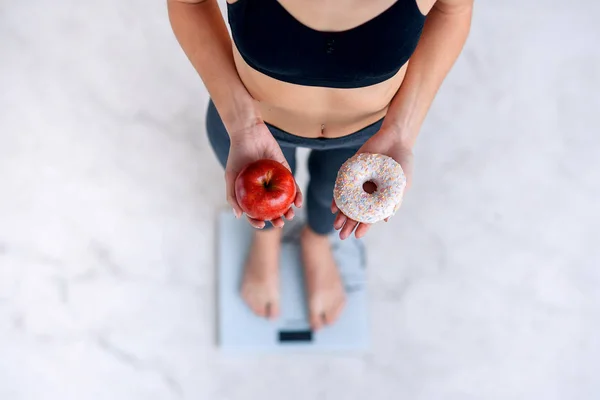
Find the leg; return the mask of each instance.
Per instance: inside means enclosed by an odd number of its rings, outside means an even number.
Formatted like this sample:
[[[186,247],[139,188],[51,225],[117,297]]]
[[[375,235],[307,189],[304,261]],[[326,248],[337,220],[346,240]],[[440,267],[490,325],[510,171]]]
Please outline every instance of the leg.
[[[342,282],[333,255],[328,235],[333,229],[333,223],[335,218],[330,209],[333,196],[333,190],[338,170],[344,162],[355,154],[358,148],[341,149],[317,151],[313,150],[309,156],[308,165],[310,180],[307,191],[307,212],[308,226],[304,229],[301,239],[302,253],[311,326],[315,329],[320,329],[323,325],[332,323],[339,317],[345,302],[345,295]]]
[[[350,158],[355,155],[360,146],[355,147],[329,150],[313,150],[310,154],[308,161],[308,169],[310,176],[310,181],[307,190],[306,196],[308,225],[316,234],[325,235],[333,232],[333,223],[335,219],[335,215],[331,213],[331,204],[333,197],[333,190],[338,171],[343,163]]]
[[[279,254],[282,229],[275,229],[269,224],[262,230],[255,230],[251,247],[247,256],[241,290],[242,297],[255,314],[264,317],[272,318],[277,316],[279,312]],[[207,113],[206,125],[209,141],[221,165],[225,168],[230,144],[229,137],[225,128],[213,103],[210,101]],[[282,147],[283,152],[293,172],[295,171],[295,148]]]

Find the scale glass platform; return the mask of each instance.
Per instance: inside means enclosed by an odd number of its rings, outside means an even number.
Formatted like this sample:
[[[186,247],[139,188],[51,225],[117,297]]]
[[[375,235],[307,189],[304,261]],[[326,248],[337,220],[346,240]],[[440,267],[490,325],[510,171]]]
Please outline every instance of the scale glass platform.
[[[353,237],[341,242],[336,233],[331,235],[335,259],[338,264],[345,287],[347,299],[346,305],[337,322],[316,332],[311,331],[308,320],[299,245],[299,237],[303,224],[299,216],[285,226],[281,253],[280,276],[280,317],[276,320],[268,320],[255,316],[239,296],[244,263],[250,243],[253,228],[243,219],[238,220],[229,212],[224,212],[219,215],[218,232],[218,271],[219,345],[222,350],[237,352],[332,351],[353,352],[365,352],[369,346],[368,306],[366,284],[366,254],[363,244]]]

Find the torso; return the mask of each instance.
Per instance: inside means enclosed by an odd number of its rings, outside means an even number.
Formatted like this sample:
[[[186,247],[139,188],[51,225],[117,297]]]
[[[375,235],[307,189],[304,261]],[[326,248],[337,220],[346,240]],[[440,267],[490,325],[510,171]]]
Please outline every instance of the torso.
[[[264,121],[294,135],[312,138],[322,137],[331,138],[349,135],[383,118],[393,97],[402,84],[408,65],[408,61],[389,79],[369,86],[354,88],[337,88],[314,86],[306,86],[287,82],[273,78],[260,72],[248,65],[234,44],[234,59],[240,77],[249,92],[257,101]],[[280,4],[299,22],[311,29],[326,32],[338,32],[352,29],[374,18],[392,6],[396,0],[334,0],[326,1],[304,0],[280,0]],[[435,0],[416,0],[420,11],[425,15]]]

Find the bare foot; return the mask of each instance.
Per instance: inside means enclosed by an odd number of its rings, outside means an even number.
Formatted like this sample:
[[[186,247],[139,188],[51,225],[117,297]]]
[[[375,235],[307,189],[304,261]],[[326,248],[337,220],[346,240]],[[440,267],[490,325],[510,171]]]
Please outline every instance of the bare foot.
[[[253,235],[253,241],[246,262],[241,290],[242,297],[249,307],[256,315],[267,318],[276,318],[279,313],[279,258],[281,243],[282,230],[278,228],[274,228],[267,230],[256,230]]]
[[[328,236],[315,234],[310,228],[304,227],[301,237],[302,254],[311,326],[313,330],[317,330],[336,321],[340,314],[345,303],[345,293],[338,269],[334,259]]]

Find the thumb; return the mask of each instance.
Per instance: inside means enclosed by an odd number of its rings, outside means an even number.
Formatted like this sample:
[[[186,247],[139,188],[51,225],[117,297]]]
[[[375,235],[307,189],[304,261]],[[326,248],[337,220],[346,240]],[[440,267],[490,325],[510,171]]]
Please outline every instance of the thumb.
[[[266,158],[269,158],[280,163],[285,167],[291,172],[291,168],[288,162],[283,153],[279,147],[276,147],[278,148],[270,152]]]
[[[291,172],[292,172],[291,168],[286,159],[284,157],[283,159],[279,161],[278,159],[278,161]]]
[[[243,211],[239,205],[235,193],[235,181],[237,177],[237,173],[230,171],[225,171],[226,191],[226,197],[228,204],[232,207],[234,215],[239,218],[243,215]]]

